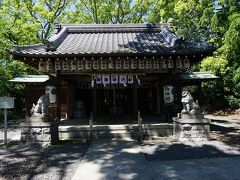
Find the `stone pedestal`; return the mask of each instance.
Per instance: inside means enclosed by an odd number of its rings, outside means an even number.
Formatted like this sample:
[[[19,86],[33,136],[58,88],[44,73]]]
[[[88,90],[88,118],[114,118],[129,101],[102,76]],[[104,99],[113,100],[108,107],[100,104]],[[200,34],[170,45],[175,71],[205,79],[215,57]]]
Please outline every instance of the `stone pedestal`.
[[[192,114],[179,114],[178,117],[174,117],[173,120],[174,131],[173,133],[176,140],[181,141],[203,141],[210,140],[210,122],[208,119],[204,119],[204,118],[203,114],[196,114],[198,115]]]
[[[59,122],[57,121],[53,121],[51,122],[28,122],[20,123],[21,133],[21,143],[27,144],[31,146],[41,146],[45,147],[49,145],[51,145],[58,144],[59,138],[58,132],[58,128]]]

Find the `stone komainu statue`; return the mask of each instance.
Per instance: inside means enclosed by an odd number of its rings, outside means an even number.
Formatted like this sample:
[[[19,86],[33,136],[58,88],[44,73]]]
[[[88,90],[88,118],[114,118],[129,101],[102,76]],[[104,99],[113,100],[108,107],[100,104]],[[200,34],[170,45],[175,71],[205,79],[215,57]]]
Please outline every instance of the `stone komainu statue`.
[[[36,106],[34,103],[31,110],[31,114],[34,115],[40,115],[47,116],[48,114],[48,107],[50,103],[49,94],[45,94],[41,96],[38,100]]]
[[[201,109],[199,105],[197,99],[195,102],[191,94],[187,91],[183,91],[182,93],[182,97],[181,101],[183,105],[183,108],[182,113],[191,113],[195,114],[197,113],[201,113]]]

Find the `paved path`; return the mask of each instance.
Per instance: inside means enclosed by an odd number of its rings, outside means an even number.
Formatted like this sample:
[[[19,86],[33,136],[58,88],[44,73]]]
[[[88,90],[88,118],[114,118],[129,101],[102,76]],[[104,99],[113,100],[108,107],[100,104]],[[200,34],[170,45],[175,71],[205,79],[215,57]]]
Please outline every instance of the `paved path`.
[[[72,180],[112,180],[122,179],[125,180],[134,179],[141,180],[148,180],[175,179],[194,180],[217,179],[219,180],[224,179],[237,180],[240,176],[240,157],[226,158],[197,159],[166,161],[147,161],[144,155],[141,151],[141,148],[136,141],[130,140],[119,140],[101,139],[93,142],[73,177]]]
[[[78,168],[72,180],[78,180],[82,179],[87,180],[95,180],[104,179],[108,180],[125,179],[143,179],[141,180],[152,179],[153,174],[151,170],[148,166],[147,162],[144,156],[141,152],[140,148],[136,141],[130,140],[118,140],[104,139],[100,139],[92,143],[81,164]]]

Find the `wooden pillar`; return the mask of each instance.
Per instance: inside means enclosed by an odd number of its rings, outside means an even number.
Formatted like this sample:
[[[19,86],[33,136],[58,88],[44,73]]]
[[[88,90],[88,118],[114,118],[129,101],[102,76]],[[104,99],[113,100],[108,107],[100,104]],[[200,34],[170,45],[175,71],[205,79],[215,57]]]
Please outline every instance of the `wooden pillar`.
[[[93,119],[95,119],[97,115],[97,101],[96,90],[97,92],[96,88],[96,84],[94,81],[93,95],[93,99],[92,103],[94,103],[92,105]]]
[[[137,87],[136,83],[134,83],[133,88],[133,112],[134,116],[137,116],[138,112],[138,108],[137,93]]]
[[[159,85],[160,87],[159,82],[157,82],[157,86],[156,90],[157,92],[156,93],[157,99],[156,97],[157,101],[157,104],[156,102],[157,108],[157,113],[159,116],[161,111],[160,110],[160,89]]]
[[[201,82],[198,82],[197,85],[197,92],[198,96],[197,99],[199,103],[200,106],[202,107],[204,103],[202,102],[204,102],[203,98],[202,89]]]
[[[57,81],[58,81],[60,82],[57,82],[56,93],[56,104],[57,108],[56,111],[58,112],[56,112],[58,120],[62,119],[61,118],[61,77],[59,72],[57,72]]]
[[[30,111],[31,109],[30,96],[29,97],[30,93],[29,88],[30,90],[29,85],[26,85],[25,89],[26,97],[26,103],[25,104],[26,112],[25,116],[28,117],[29,117],[31,116]]]

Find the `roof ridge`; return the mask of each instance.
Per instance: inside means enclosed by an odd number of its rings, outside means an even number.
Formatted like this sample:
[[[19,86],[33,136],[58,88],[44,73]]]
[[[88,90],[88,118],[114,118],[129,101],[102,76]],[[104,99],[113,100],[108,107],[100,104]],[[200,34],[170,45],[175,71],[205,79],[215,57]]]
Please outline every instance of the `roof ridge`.
[[[67,31],[70,32],[120,32],[124,31],[128,32],[135,31],[141,32],[142,31],[160,31],[164,28],[171,29],[172,24],[168,23],[163,23],[161,24],[59,24],[57,28],[58,30],[59,31],[60,31],[65,28],[67,28]]]
[[[41,43],[37,43],[39,44],[24,45],[13,45],[14,50],[18,50],[21,49],[22,50],[30,48],[35,48],[33,47],[38,48],[39,48],[45,45]]]
[[[82,27],[101,28],[105,27],[114,28],[118,27],[117,28],[131,27],[135,28],[137,27],[142,28],[146,27],[147,28],[158,28],[164,26],[170,26],[173,24],[169,23],[146,23],[148,24],[140,23],[136,24],[132,23],[127,23],[125,24],[59,24],[59,26],[64,27],[68,27],[66,28],[73,27]]]

